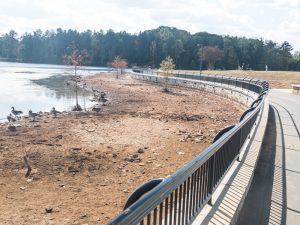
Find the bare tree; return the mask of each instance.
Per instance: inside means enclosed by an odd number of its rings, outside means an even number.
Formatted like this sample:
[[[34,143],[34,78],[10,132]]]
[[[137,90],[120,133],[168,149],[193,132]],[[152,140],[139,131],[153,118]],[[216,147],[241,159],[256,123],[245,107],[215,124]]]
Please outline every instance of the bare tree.
[[[203,60],[207,62],[208,64],[208,69],[214,69],[215,62],[219,60],[223,55],[223,51],[221,50],[216,46],[205,46],[203,49]],[[202,52],[199,52],[199,56],[201,53]]]

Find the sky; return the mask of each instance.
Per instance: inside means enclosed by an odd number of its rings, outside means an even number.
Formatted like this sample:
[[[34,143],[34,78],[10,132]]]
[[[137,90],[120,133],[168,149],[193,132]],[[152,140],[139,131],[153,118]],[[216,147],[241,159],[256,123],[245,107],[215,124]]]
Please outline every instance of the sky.
[[[39,29],[43,31],[59,28],[66,29],[77,29],[78,31],[93,30],[99,31],[101,29],[105,31],[109,29],[116,31],[126,31],[130,33],[137,33],[141,31],[157,28],[159,26],[168,26],[189,31],[193,33],[205,31],[211,33],[222,35],[239,36],[243,36],[249,38],[262,38],[265,40],[272,40],[280,44],[286,40],[294,47],[294,51],[300,51],[300,0],[143,0],[27,0],[0,0],[0,34],[8,33],[13,28],[19,35]]]

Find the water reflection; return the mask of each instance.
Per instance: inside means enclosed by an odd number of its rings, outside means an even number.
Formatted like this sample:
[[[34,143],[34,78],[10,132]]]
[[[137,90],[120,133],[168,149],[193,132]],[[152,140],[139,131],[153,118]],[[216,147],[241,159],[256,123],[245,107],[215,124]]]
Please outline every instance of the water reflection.
[[[21,110],[27,114],[30,109],[34,112],[41,111],[50,111],[53,106],[59,111],[70,110],[75,104],[75,89],[69,85],[66,85],[66,79],[73,74],[72,68],[63,66],[51,65],[21,64],[23,63],[6,63],[0,62],[0,120],[3,120],[10,112],[11,106],[14,106],[16,109]],[[79,89],[79,104],[85,109],[93,104],[88,100],[91,98],[91,93],[82,89]],[[106,71],[106,68],[95,68],[87,67],[78,72],[81,75],[86,76],[97,73],[97,72]]]

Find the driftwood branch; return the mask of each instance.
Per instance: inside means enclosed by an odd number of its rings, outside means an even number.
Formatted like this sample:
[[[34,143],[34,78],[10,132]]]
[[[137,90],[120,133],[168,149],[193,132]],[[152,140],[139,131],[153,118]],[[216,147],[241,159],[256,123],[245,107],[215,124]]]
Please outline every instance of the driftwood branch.
[[[32,169],[31,168],[28,161],[27,156],[24,156],[24,161],[26,168],[27,166],[27,171],[25,175],[26,179],[30,174]]]

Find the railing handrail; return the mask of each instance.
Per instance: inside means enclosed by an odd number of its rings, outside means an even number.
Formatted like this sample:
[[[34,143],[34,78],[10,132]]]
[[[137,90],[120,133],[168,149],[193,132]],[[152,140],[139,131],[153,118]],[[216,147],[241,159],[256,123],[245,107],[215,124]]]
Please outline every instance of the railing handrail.
[[[262,96],[262,101],[258,102],[253,111],[249,112],[249,116],[248,116],[243,119],[234,127],[230,131],[226,133],[220,138],[205,149],[198,155],[192,159],[182,167],[175,172],[171,175],[166,178],[158,185],[146,194],[140,199],[124,211],[110,222],[109,225],[130,224],[135,224],[139,223],[153,210],[174,192],[181,185],[185,182],[201,167],[214,157],[217,152],[221,149],[231,140],[237,135],[244,135],[248,136],[248,134],[242,134],[242,128],[250,125],[249,132],[251,129],[252,125],[256,119],[259,112],[262,107],[266,95]],[[211,195],[212,195],[218,184],[212,184],[216,186],[212,186]],[[210,196],[205,199],[204,205],[212,198]],[[234,160],[229,164],[229,168],[234,161]],[[238,154],[233,158],[237,158]],[[210,178],[214,180],[216,178]]]

